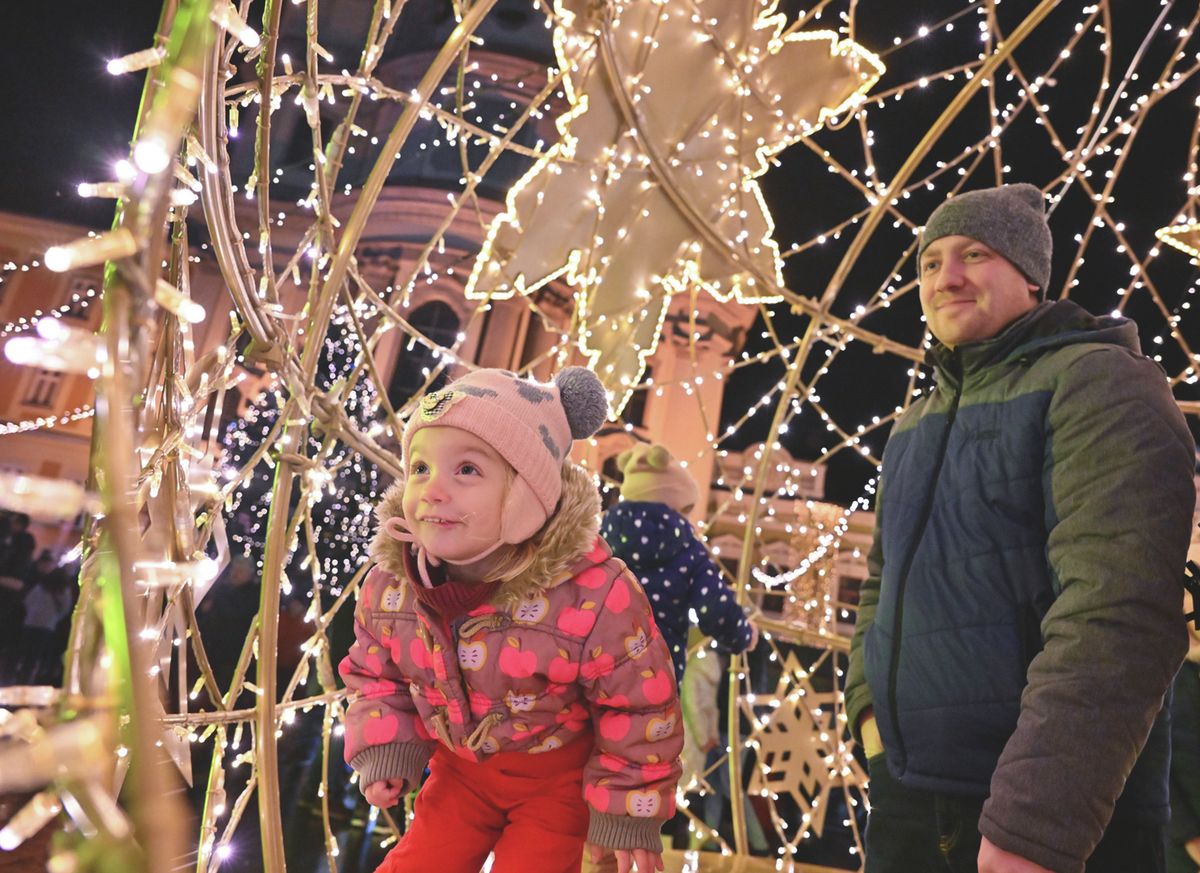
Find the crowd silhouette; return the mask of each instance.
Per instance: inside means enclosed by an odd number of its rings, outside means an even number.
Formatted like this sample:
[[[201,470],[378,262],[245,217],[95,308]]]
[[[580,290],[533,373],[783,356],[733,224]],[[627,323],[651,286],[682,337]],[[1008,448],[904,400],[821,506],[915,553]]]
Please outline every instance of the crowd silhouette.
[[[61,682],[63,661],[71,616],[77,594],[78,563],[47,548],[39,550],[36,538],[30,528],[30,517],[22,513],[0,512],[0,685],[56,685]]]

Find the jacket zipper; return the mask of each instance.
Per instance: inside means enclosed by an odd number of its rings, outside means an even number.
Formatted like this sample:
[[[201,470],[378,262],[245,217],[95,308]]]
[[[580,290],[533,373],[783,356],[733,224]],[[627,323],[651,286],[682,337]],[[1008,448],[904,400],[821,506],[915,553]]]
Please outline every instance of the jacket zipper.
[[[918,527],[898,581],[897,599],[889,670],[888,689],[889,712],[894,735],[900,741],[901,751],[904,746],[900,731],[897,700],[897,682],[904,608],[904,595],[909,572],[931,515],[941,470],[943,465],[950,435],[957,413],[963,390],[965,379],[961,366],[961,359],[955,354],[952,364],[957,364],[959,383],[948,410],[934,469],[931,478],[931,485]]]

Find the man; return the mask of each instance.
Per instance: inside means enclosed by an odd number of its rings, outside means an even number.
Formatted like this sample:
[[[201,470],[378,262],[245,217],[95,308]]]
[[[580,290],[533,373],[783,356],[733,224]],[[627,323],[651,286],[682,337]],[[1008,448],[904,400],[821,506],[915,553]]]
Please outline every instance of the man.
[[[931,217],[919,243],[920,301],[935,342],[929,354],[937,385],[896,423],[885,453],[869,577],[863,587],[846,691],[846,712],[870,759],[872,809],[865,849],[867,871],[1057,871],[1161,871],[1162,830],[1168,815],[1169,728],[1162,702],[1188,645],[1180,612],[1182,575],[1194,504],[1192,439],[1160,368],[1140,354],[1135,325],[1123,318],[1096,318],[1070,301],[1042,302],[1050,277],[1051,238],[1039,189],[1023,184],[970,192],[944,202]]]

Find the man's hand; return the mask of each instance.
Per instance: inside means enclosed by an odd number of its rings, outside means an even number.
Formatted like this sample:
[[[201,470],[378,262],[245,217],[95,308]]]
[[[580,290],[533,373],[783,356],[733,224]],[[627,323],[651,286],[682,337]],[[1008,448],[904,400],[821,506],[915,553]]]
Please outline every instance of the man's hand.
[[[1186,843],[1184,847],[1189,857],[1198,865],[1200,865],[1200,836],[1189,839]]]
[[[404,779],[393,778],[374,782],[367,786],[363,793],[368,802],[373,806],[381,808],[389,808],[395,806],[404,790]]]
[[[983,836],[977,860],[978,873],[1052,873],[1054,872],[1018,855],[1003,850],[991,843],[987,838]]]
[[[860,734],[862,738],[864,751],[868,759],[875,757],[885,751],[873,712],[869,710],[860,723]]]

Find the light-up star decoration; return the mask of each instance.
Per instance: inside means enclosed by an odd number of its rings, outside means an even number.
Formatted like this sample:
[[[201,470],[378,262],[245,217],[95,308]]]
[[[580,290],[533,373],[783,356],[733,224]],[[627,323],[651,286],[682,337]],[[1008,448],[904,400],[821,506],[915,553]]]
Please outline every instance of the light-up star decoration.
[[[790,795],[800,810],[803,829],[819,837],[823,830],[831,790],[848,780],[861,784],[866,780],[842,743],[836,719],[837,695],[834,691],[817,692],[810,681],[811,672],[802,667],[793,651],[784,660],[778,687],[773,699],[759,695],[752,700],[742,695],[740,699],[743,712],[758,726],[752,737],[760,766],[752,769],[748,790],[752,794],[767,792],[776,795]],[[764,703],[768,707],[765,719],[762,713]],[[852,771],[849,775],[842,775],[847,767]]]
[[[1158,239],[1169,246],[1185,253],[1195,262],[1200,262],[1200,223],[1194,220],[1157,229],[1155,234]]]
[[[614,414],[624,406],[657,344],[670,296],[697,284],[722,301],[772,302],[783,283],[772,221],[755,179],[766,171],[768,158],[820,127],[830,116],[849,110],[878,79],[884,68],[872,54],[832,31],[784,33],[785,17],[775,13],[776,0],[637,0],[602,4],[587,0],[559,0],[554,42],[571,108],[557,123],[562,137],[509,192],[505,211],[494,220],[465,291],[471,299],[527,294],[559,276],[577,289],[576,339],[614,398]]]

